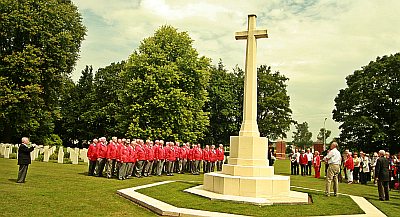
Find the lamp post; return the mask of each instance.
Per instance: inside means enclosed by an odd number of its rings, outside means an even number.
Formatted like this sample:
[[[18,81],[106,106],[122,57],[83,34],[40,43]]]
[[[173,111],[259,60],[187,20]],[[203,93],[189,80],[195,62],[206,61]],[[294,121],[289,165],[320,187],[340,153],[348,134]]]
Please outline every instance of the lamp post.
[[[324,130],[323,133],[323,150],[325,151],[326,150],[325,141],[325,133],[326,131],[325,126],[327,118],[325,117],[324,121],[323,130]]]

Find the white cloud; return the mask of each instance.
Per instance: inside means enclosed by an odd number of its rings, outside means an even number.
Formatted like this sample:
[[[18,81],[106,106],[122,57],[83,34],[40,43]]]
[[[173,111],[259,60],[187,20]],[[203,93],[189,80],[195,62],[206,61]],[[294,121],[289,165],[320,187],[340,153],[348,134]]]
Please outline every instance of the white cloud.
[[[235,31],[243,31],[247,26],[247,14],[257,14],[257,27],[268,29],[269,38],[258,41],[257,64],[267,64],[289,77],[288,88],[294,118],[300,122],[307,121],[315,137],[325,118],[329,117],[325,126],[333,131],[333,137],[338,135],[338,124],[331,119],[334,106],[334,99],[340,89],[345,87],[345,77],[378,56],[400,52],[400,20],[396,11],[400,6],[400,1],[394,0],[381,1],[363,0],[344,1],[328,0],[251,0],[247,1],[213,0],[200,1],[188,0],[145,0],[141,1],[123,0],[108,1],[104,0],[74,0],[84,18],[83,20],[88,29],[88,35],[82,46],[80,59],[73,77],[76,81],[85,65],[93,65],[95,69],[106,66],[113,62],[124,60],[137,48],[141,40],[152,35],[156,29],[165,24],[171,25],[182,31],[187,31],[195,41],[194,45],[200,54],[212,58],[215,64],[221,58],[228,69],[244,65],[245,41],[235,41],[234,36]]]

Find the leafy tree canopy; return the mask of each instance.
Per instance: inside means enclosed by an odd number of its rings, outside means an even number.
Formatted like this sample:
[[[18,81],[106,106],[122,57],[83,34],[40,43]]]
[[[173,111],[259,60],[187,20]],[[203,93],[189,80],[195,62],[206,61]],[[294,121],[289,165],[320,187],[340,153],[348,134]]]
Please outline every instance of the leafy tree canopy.
[[[75,63],[78,58],[78,54],[81,43],[84,38],[86,30],[82,23],[82,19],[76,7],[70,1],[52,0],[26,0],[22,1],[8,0],[0,0],[0,18],[1,22],[0,29],[0,132],[5,142],[19,142],[20,136],[32,136],[35,141],[40,143],[50,136],[54,129],[54,122],[61,117],[58,106],[59,94],[65,79],[72,71]]]
[[[400,53],[388,56],[378,57],[375,61],[371,61],[368,65],[348,76],[346,80],[347,87],[340,90],[338,95],[335,99],[335,108],[333,111],[333,119],[340,123],[341,134],[340,139],[342,143],[351,149],[369,151],[376,151],[380,149],[384,149],[396,152],[400,150],[400,62]]]
[[[207,113],[202,110],[208,97],[206,89],[210,74],[210,60],[204,57],[200,57],[192,45],[192,40],[186,32],[179,32],[171,26],[161,26],[152,37],[144,39],[138,49],[128,59],[125,70],[121,74],[124,86],[119,96],[123,104],[124,112],[118,120],[122,129],[126,128],[127,136],[138,137],[161,138],[175,140],[195,141],[203,136],[209,121]]]

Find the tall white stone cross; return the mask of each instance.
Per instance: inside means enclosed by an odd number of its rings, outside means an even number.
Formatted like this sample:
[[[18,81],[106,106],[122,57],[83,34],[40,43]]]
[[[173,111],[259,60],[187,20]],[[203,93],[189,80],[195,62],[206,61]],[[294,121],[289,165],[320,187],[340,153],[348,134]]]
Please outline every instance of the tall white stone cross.
[[[246,56],[245,69],[245,78],[243,112],[243,120],[239,134],[241,136],[260,136],[257,123],[257,82],[256,59],[256,50],[257,46],[256,39],[263,38],[268,38],[267,30],[256,30],[256,15],[248,15],[248,31],[238,32],[235,35],[236,40],[247,40]]]

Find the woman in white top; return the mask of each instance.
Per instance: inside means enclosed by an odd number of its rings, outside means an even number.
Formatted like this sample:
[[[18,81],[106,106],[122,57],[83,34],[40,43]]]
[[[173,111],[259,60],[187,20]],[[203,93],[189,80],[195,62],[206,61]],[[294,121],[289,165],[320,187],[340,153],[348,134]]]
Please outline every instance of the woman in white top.
[[[359,179],[360,165],[361,160],[358,156],[357,152],[355,152],[353,156],[354,167],[353,174],[353,183],[359,183]]]
[[[363,184],[367,184],[368,178],[369,175],[370,177],[370,162],[368,157],[367,157],[365,153],[361,152],[360,153],[360,161],[361,159],[360,166],[360,183]]]

